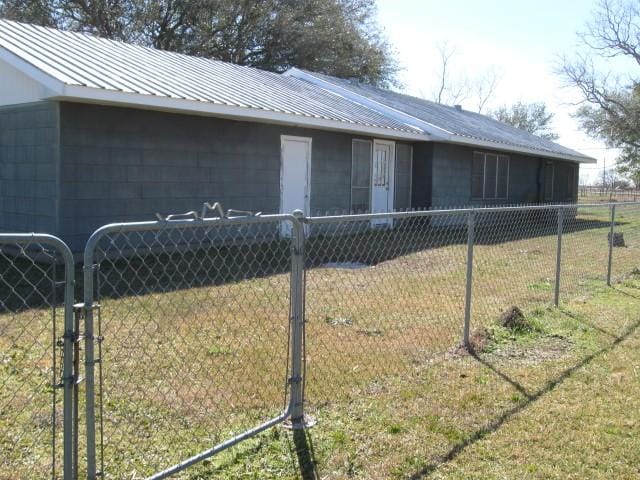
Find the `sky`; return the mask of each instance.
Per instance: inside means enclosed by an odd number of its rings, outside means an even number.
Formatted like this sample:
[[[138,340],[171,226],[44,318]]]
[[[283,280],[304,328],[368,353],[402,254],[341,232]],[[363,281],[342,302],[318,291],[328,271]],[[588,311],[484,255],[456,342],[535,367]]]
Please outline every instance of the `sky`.
[[[437,46],[445,42],[456,50],[451,60],[454,76],[479,77],[492,68],[500,75],[494,95],[485,108],[491,109],[503,104],[509,105],[518,101],[531,102],[545,102],[554,115],[553,129],[561,136],[557,142],[598,159],[597,165],[581,165],[581,182],[594,181],[606,163],[607,169],[614,163],[617,152],[579,131],[577,121],[570,116],[580,98],[575,90],[566,86],[554,70],[563,54],[570,55],[580,47],[577,32],[583,30],[596,5],[596,0],[541,0],[533,1],[511,0],[378,0],[379,21],[395,50],[401,69],[399,79],[406,93],[430,98],[438,81],[440,62]],[[473,99],[461,102],[464,108],[476,109]],[[627,64],[617,63],[615,70],[628,69]]]

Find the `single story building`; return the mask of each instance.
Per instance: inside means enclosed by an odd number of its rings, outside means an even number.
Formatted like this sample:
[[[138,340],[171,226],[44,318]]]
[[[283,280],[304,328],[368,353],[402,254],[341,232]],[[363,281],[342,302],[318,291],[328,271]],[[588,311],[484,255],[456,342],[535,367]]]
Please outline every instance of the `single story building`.
[[[219,201],[227,208],[275,213],[302,209],[309,213],[332,211],[390,211],[396,209],[509,203],[569,202],[577,200],[578,164],[595,162],[592,158],[476,113],[293,68],[284,75],[62,31],[0,20],[0,231],[37,231],[58,235],[78,252],[93,230],[108,222],[154,220],[156,211],[166,214],[198,209],[205,202]]]

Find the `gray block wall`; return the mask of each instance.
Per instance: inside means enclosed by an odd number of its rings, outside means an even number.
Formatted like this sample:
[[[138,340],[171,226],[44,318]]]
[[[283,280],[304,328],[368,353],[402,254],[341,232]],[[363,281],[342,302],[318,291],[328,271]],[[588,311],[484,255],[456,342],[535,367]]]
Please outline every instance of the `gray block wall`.
[[[542,202],[543,168],[545,160],[539,158],[514,153],[510,154],[508,198],[501,200],[479,200],[471,198],[471,170],[474,151],[492,151],[488,150],[452,144],[435,143],[433,147],[432,162],[432,207],[438,207],[497,204],[524,204]],[[553,161],[556,166],[555,173],[555,185],[567,185],[569,172],[576,172],[571,181],[575,183],[575,189],[569,193],[566,188],[555,188],[553,201],[560,202],[577,201],[578,166],[569,162]]]
[[[289,127],[115,107],[61,103],[61,229],[63,237],[75,251],[79,250],[92,232],[103,224],[116,222],[154,220],[156,211],[165,214],[200,210],[203,202],[221,201],[226,208],[278,213],[280,201],[280,135],[294,135],[312,138],[311,212],[350,208],[351,135]]]
[[[57,179],[59,155],[59,119],[58,104],[54,102],[37,102],[39,103],[0,107],[0,231],[11,232],[34,232],[57,234],[58,186]]]

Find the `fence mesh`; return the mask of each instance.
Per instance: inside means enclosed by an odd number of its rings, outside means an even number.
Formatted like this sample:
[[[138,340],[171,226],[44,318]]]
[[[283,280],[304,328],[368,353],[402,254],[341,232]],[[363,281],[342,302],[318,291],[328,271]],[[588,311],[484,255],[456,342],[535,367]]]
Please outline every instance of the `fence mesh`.
[[[612,258],[612,282],[623,280],[630,275],[640,273],[640,207],[637,205],[622,205],[616,205]]]
[[[596,284],[606,281],[609,248],[608,239],[611,224],[610,209],[608,205],[602,206],[578,206],[574,208],[568,208],[564,210],[562,246],[562,260],[561,301],[567,300],[571,298],[585,296],[588,290]]]
[[[422,364],[430,358],[451,348],[460,342],[463,322],[467,242],[466,217],[456,213],[432,217],[425,213],[360,220],[318,218],[310,220],[311,235],[304,246],[307,263],[306,280],[306,332],[307,398],[312,405],[361,395],[394,374],[408,374],[408,365]]]
[[[170,221],[115,225],[101,229],[90,243],[91,262],[84,267],[97,305],[93,315],[96,364],[96,417],[98,468],[106,478],[137,478],[150,476],[282,414],[289,404],[290,367],[292,304],[292,280],[300,270],[291,216],[277,216],[213,221]],[[554,303],[560,243],[560,306],[605,285],[610,253],[612,283],[640,274],[640,204],[547,206],[304,218],[305,383],[307,412],[360,400],[387,388],[389,403],[401,402],[405,387],[420,378],[427,389],[429,365],[463,354],[460,347],[464,331],[470,232],[472,236],[471,339],[496,326],[503,314],[518,306],[527,316]],[[65,273],[60,252],[43,243],[0,240],[0,478],[62,478],[62,389],[53,388],[62,381],[62,350]],[[214,475],[212,464],[201,463],[189,472],[189,479]],[[80,478],[86,473],[85,440],[80,434]],[[421,409],[429,409],[426,389]],[[87,407],[80,396],[79,411]],[[481,383],[474,394],[483,395]]]
[[[18,243],[0,237],[0,478],[40,479],[45,478],[62,478],[63,391],[58,386],[62,381],[62,345],[57,345],[64,335],[64,292],[65,270],[59,253],[53,248],[36,240]]]
[[[290,240],[279,238],[280,221],[241,226],[175,226],[166,221],[148,230],[114,228],[104,232],[95,247],[96,298],[100,305],[98,318],[94,315],[94,328],[101,342],[96,348],[96,355],[101,357],[101,387],[97,386],[98,441],[103,440],[104,475],[108,478],[147,476],[180,462],[281,413],[286,405],[290,293]],[[206,471],[207,466],[201,464],[193,474]]]
[[[558,209],[533,208],[527,209],[477,211],[473,213],[475,220],[474,265],[473,263],[472,329],[476,330],[496,323],[501,315],[507,313],[515,306],[526,313],[538,307],[551,305],[554,299],[558,222]]]

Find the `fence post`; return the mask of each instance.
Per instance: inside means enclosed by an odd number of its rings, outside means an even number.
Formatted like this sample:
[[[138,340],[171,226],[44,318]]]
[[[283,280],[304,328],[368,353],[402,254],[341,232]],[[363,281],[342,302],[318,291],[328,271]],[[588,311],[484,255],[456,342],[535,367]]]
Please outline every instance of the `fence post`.
[[[87,480],[95,480],[97,476],[96,465],[95,408],[95,378],[94,374],[95,370],[93,318],[94,296],[94,275],[95,271],[93,263],[92,253],[88,244],[85,250],[84,261],[84,282],[83,286],[84,292],[84,304],[80,305],[84,309],[85,343],[85,396],[86,448]]]
[[[472,290],[473,258],[473,254],[475,239],[475,213],[472,209],[468,214],[467,219],[467,228],[468,232],[467,245],[467,263],[466,280],[465,303],[465,311],[463,337],[463,345],[469,347],[470,328],[471,316]]]
[[[611,286],[612,263],[613,255],[614,236],[615,220],[616,205],[614,203],[611,207],[611,220],[609,236],[609,249],[608,256],[607,279],[607,285]]]
[[[291,360],[291,376],[290,380],[291,388],[290,408],[291,416],[291,429],[305,429],[303,376],[304,372],[304,299],[304,248],[305,244],[304,213],[298,209],[292,213],[296,219],[293,223],[291,270]]]
[[[76,479],[78,472],[74,466],[77,462],[78,453],[77,448],[77,441],[78,433],[73,423],[73,408],[77,408],[77,403],[73,397],[73,392],[77,391],[78,370],[74,368],[73,359],[73,351],[76,333],[74,326],[72,305],[75,293],[75,274],[73,256],[66,246],[68,254],[65,259],[65,282],[64,305],[64,327],[63,350],[63,382],[64,388],[63,403],[63,479],[68,480]]]
[[[555,281],[554,304],[557,308],[559,305],[560,292],[561,272],[562,241],[563,230],[564,210],[562,207],[558,207],[557,216],[557,243],[556,262]]]

